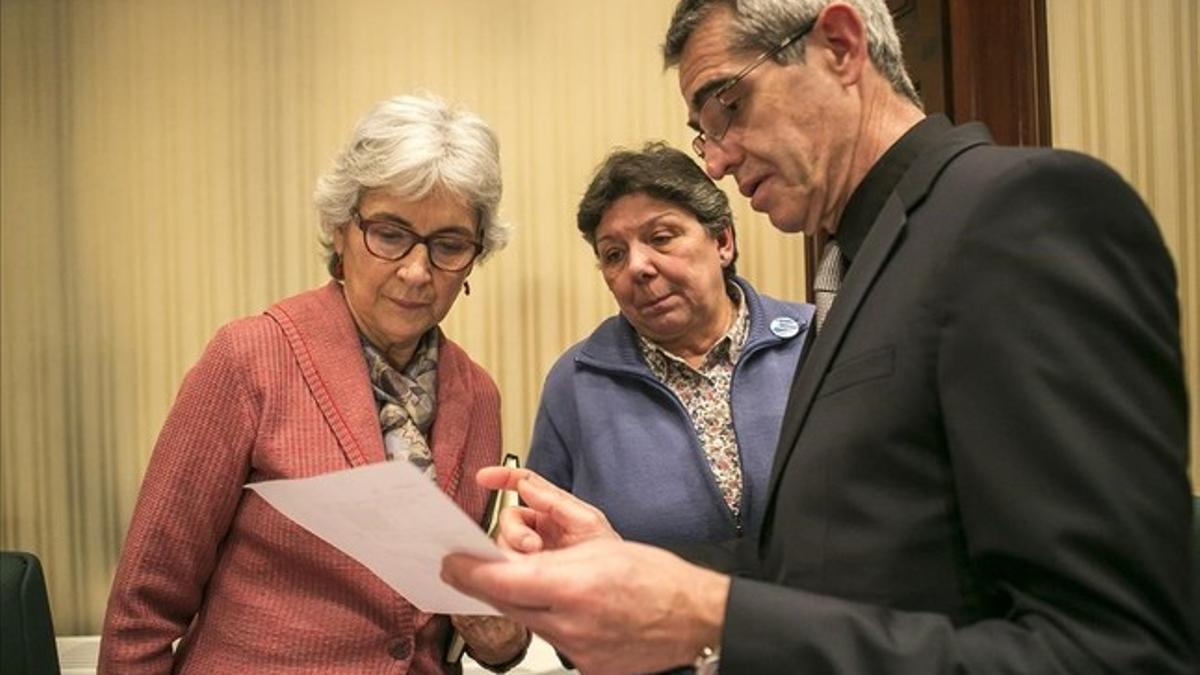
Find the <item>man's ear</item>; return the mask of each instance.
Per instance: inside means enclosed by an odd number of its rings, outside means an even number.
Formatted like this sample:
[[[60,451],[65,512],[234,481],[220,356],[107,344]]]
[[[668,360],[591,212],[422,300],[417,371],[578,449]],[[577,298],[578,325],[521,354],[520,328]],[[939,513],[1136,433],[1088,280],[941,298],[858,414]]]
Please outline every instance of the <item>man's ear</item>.
[[[866,26],[863,19],[855,8],[844,3],[836,2],[824,8],[818,18],[814,32],[823,42],[828,51],[826,55],[828,65],[839,81],[844,85],[853,85],[859,82],[869,61]]]

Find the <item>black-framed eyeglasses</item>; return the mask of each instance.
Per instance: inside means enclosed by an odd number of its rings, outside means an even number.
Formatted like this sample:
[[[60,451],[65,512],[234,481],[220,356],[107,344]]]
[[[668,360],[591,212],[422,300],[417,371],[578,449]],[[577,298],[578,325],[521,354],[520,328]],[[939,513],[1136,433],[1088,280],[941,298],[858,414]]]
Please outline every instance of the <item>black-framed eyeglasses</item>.
[[[727,82],[714,91],[704,102],[699,112],[697,123],[699,130],[692,143],[693,150],[700,158],[704,158],[706,143],[711,140],[718,141],[722,140],[731,124],[736,108],[737,101],[727,101],[724,97],[756,68],[768,60],[773,58],[811,31],[816,22],[815,18],[806,23],[795,33],[786,38],[774,47],[764,52]]]
[[[444,233],[435,233],[429,236],[422,236],[396,221],[363,219],[357,209],[352,209],[351,214],[362,233],[364,244],[368,252],[378,258],[389,261],[397,261],[408,255],[417,244],[425,244],[429,261],[435,268],[449,272],[462,271],[471,265],[484,248],[481,243],[459,235]]]

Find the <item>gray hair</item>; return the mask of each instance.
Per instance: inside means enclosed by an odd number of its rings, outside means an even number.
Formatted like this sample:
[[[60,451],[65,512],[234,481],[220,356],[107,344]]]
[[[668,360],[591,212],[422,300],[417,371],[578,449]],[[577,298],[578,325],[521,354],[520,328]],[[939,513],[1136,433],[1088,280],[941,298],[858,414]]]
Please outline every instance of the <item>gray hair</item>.
[[[406,199],[416,201],[440,190],[462,200],[477,213],[482,236],[481,261],[507,243],[511,227],[497,218],[502,189],[498,139],[484,121],[474,113],[455,107],[428,93],[395,97],[380,102],[357,124],[347,144],[335,158],[331,169],[317,180],[313,198],[321,220],[321,239],[332,274],[336,260],[332,246],[332,234],[351,220],[351,213],[366,190],[384,187]]]
[[[716,5],[727,5],[735,12],[730,37],[732,49],[766,51],[776,46],[818,16],[833,0],[680,0],[671,19],[662,49],[665,68],[678,66],[687,41]],[[854,8],[862,18],[867,30],[868,54],[871,62],[897,93],[923,108],[920,98],[904,65],[900,41],[885,0],[839,0]],[[803,62],[803,56],[801,40],[778,55],[780,63]]]
[[[609,154],[597,169],[578,207],[577,227],[587,242],[595,249],[597,228],[609,208],[622,197],[640,193],[682,207],[694,215],[712,238],[733,227],[733,218],[727,196],[688,155],[661,142],[649,142],[639,151],[618,149]],[[726,279],[736,274],[735,264],[737,255],[735,239],[734,256],[724,270]]]

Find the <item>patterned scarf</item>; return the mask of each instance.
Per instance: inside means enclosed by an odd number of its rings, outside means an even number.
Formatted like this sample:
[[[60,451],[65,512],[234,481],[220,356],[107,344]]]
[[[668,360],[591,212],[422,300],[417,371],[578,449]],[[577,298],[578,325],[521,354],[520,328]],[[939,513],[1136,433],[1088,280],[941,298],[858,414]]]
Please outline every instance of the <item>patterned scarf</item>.
[[[402,459],[416,466],[432,480],[436,480],[435,467],[427,439],[436,407],[436,381],[440,331],[434,327],[423,336],[407,365],[401,372],[392,367],[383,355],[364,338],[361,339],[371,382],[379,409],[379,417],[384,439],[385,451],[388,460]]]

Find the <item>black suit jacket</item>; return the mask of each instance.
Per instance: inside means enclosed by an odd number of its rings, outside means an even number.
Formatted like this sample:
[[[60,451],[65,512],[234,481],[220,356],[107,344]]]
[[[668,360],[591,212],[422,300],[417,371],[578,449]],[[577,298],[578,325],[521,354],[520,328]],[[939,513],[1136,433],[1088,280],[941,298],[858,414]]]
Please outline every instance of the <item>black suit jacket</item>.
[[[754,577],[733,579],[722,646],[722,673],[862,673],[1197,673],[1189,601],[1190,490],[1187,481],[1186,409],[1173,267],[1152,217],[1127,183],[1094,159],[1068,152],[994,147],[982,125],[948,129],[935,148],[923,151],[888,199],[852,264],[825,325],[795,380],[782,430]]]

